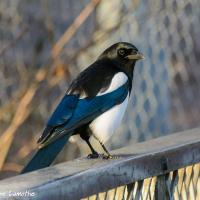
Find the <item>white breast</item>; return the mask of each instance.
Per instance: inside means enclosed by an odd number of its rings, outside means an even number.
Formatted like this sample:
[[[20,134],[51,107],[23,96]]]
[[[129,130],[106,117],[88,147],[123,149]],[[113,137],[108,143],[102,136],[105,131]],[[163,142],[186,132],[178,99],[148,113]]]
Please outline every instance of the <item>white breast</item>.
[[[121,72],[120,72],[116,74],[115,74],[113,78],[112,79],[111,83],[109,87],[106,91],[98,93],[97,96],[100,96],[111,92],[117,89],[125,83],[126,83],[126,82],[128,79],[127,75],[125,73]]]
[[[128,104],[129,94],[128,94],[125,100],[120,104],[115,106],[109,110],[102,114],[94,120],[92,122],[89,126],[92,131],[93,135],[97,138],[103,143],[105,143],[114,133],[119,126],[121,122]],[[126,75],[122,72],[118,72],[113,78],[109,88],[104,92],[97,95],[102,95],[108,93],[109,93],[115,90],[124,84],[128,79]]]

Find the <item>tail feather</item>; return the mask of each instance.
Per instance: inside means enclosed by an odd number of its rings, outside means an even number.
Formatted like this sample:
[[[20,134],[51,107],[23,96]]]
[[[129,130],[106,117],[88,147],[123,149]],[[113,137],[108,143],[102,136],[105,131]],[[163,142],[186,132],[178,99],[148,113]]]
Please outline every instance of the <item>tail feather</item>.
[[[67,134],[46,146],[38,150],[33,157],[29,162],[24,168],[21,172],[21,174],[29,172],[43,168],[48,167],[54,160],[58,154],[62,149],[68,140],[70,136],[70,134]]]

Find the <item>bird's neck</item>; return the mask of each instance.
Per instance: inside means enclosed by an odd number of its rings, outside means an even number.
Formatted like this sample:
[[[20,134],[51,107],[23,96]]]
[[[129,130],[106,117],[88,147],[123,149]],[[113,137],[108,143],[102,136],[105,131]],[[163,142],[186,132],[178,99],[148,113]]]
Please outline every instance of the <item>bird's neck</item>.
[[[135,61],[130,61],[125,63],[121,63],[120,61],[120,63],[116,61],[114,61],[115,66],[121,71],[125,73],[129,78],[132,83],[134,70],[135,65]]]
[[[136,61],[132,62],[127,65],[126,65],[125,69],[125,73],[127,74],[129,81],[129,92],[131,93],[133,78],[134,74],[135,62]]]
[[[133,78],[133,77],[135,65],[136,62],[134,61],[129,62],[131,63],[126,64],[125,70],[126,70],[129,77],[131,77],[132,80]]]
[[[124,72],[128,77],[131,83],[133,79],[133,74],[135,65],[135,61],[131,61],[124,63],[120,62],[117,60],[113,60],[106,58],[101,57],[101,58],[98,59],[98,62],[102,62],[103,65],[104,62],[108,65],[112,66],[116,68],[120,71]]]
[[[133,62],[134,61],[127,63],[122,64],[124,63],[121,63],[115,62],[115,66],[121,71],[125,73],[128,77],[129,83],[129,94],[131,93],[133,78],[135,63],[135,61]]]

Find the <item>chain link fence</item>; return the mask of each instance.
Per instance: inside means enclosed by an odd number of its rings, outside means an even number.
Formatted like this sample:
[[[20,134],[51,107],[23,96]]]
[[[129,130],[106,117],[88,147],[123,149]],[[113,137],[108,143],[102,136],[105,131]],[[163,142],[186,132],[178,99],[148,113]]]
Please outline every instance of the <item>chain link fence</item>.
[[[137,64],[134,75],[132,100],[129,105],[128,112],[121,127],[120,134],[113,137],[113,145],[115,145],[120,141],[126,142],[128,140],[133,138],[138,141],[142,141],[154,137],[193,127],[199,125],[199,103],[200,97],[198,91],[199,85],[198,54],[199,48],[197,36],[200,32],[198,27],[199,19],[198,12],[200,5],[199,1],[155,1],[152,5],[152,1],[123,1],[119,1],[118,9],[121,6],[118,18],[120,21],[111,33],[109,33],[92,48],[87,51],[86,56],[95,57],[97,47],[102,49],[117,41],[128,41],[133,43],[146,55],[146,60]],[[111,20],[115,21],[116,16],[115,12],[119,12],[113,6],[117,4],[114,0],[112,5],[107,10],[103,7],[100,11],[101,15],[100,27],[105,28],[105,24],[109,23],[113,25]],[[108,2],[103,3],[108,5]]]
[[[200,167],[199,163],[194,165],[190,166],[173,171],[162,177],[161,181],[159,177],[152,177],[123,186],[118,187],[111,190],[94,195],[83,199],[84,200],[120,200],[125,199],[129,200],[133,199],[139,200],[164,199],[168,199],[172,200],[173,199],[177,200],[181,199],[194,200],[198,200],[200,196],[199,191],[200,183],[199,181]]]
[[[0,2],[0,102],[0,128],[1,146],[9,147],[5,150],[1,149],[2,161],[0,163],[4,177],[20,170],[36,146],[35,142],[44,126],[50,114],[65,91],[72,78],[96,59],[99,54],[110,45],[119,41],[126,41],[135,44],[146,57],[144,61],[138,62],[134,72],[133,89],[131,100],[122,124],[118,132],[107,144],[111,148],[117,148],[126,145],[130,140],[141,141],[183,130],[198,126],[200,115],[200,95],[199,91],[200,85],[199,55],[200,51],[200,43],[198,37],[200,33],[199,23],[200,19],[200,0],[175,0],[171,1],[163,0],[157,0],[153,2],[149,0],[119,0],[67,1],[61,0],[39,1],[9,0]],[[76,157],[88,153],[88,147],[76,136],[70,142],[59,156],[57,162]]]

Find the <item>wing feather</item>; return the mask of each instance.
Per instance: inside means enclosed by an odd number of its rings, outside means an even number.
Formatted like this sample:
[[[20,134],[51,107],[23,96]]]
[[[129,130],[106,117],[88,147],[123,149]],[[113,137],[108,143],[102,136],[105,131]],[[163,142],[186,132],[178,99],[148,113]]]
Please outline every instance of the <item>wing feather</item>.
[[[93,120],[104,112],[117,105],[124,101],[127,96],[129,92],[128,81],[116,90],[110,93],[105,94],[100,96],[96,96],[95,98],[91,98],[79,99],[73,112],[73,113],[70,118],[67,122],[60,130],[60,128],[56,129],[56,127],[53,132],[45,143],[44,145],[46,145],[52,142],[67,133],[69,133],[75,130],[81,126],[91,122]]]
[[[63,127],[68,121],[72,116],[73,114],[79,99],[78,96],[79,95],[65,95],[61,101],[58,105],[56,109],[53,113],[48,121],[47,125],[37,142],[41,144],[45,143],[51,136],[55,129],[58,128]]]

